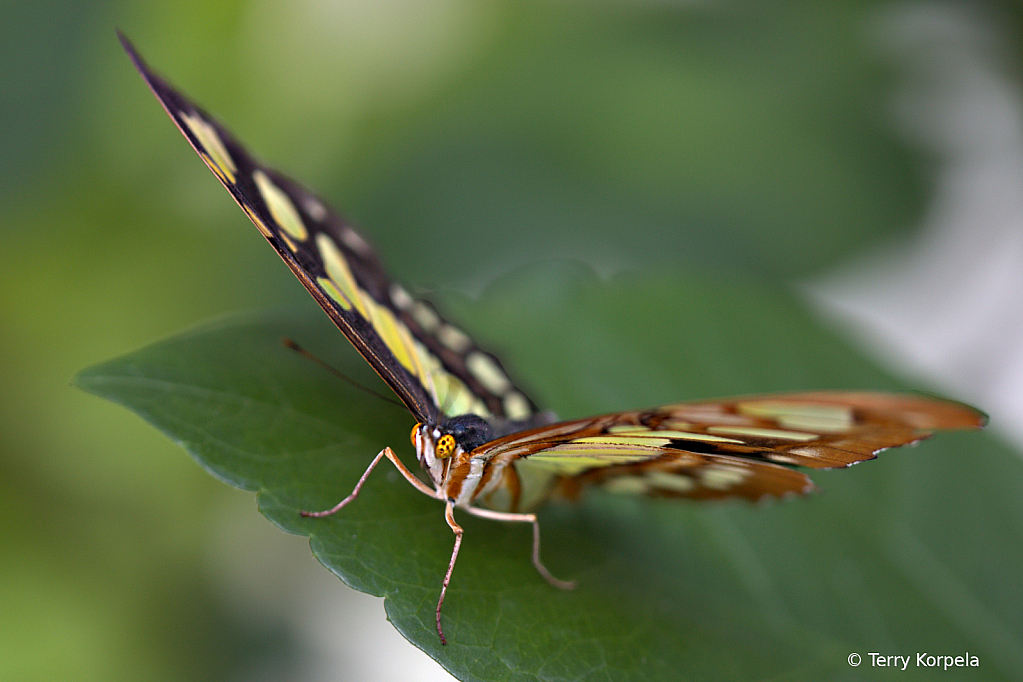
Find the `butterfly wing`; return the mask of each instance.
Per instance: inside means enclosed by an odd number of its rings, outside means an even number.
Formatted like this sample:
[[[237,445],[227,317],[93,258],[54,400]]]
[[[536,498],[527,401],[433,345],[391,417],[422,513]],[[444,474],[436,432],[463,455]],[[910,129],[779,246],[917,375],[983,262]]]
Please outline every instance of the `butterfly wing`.
[[[548,425],[508,435],[479,447],[473,454],[490,463],[495,483],[517,476],[515,500],[540,500],[526,489],[529,481],[556,482],[567,495],[590,483],[617,490],[699,498],[739,496],[753,499],[811,489],[810,479],[790,466],[817,468],[841,467],[875,457],[882,449],[915,442],[937,430],[981,427],[985,417],[970,407],[919,396],[838,392],[792,394],[689,403]],[[497,358],[478,347],[463,331],[441,318],[431,304],[414,298],[387,275],[371,247],[346,221],[297,183],[256,161],[219,123],[151,71],[122,34],[121,41],[145,80],[180,130],[323,309],[419,421],[436,422],[439,417],[470,413],[507,420],[525,420],[536,413],[535,404],[512,383]]]
[[[412,297],[403,287],[389,278],[371,247],[346,221],[299,184],[256,161],[224,127],[150,70],[124,35],[119,36],[133,62],[176,125],[268,241],[328,315],[419,421],[436,422],[441,415],[452,416],[469,413],[512,420],[526,419],[537,411],[534,403],[513,384],[496,357],[480,348],[466,333],[440,317],[432,304]]]
[[[513,434],[484,445],[473,452],[498,465],[512,463],[514,499],[506,497],[502,505],[528,504],[544,497],[529,486],[555,487],[571,498],[587,485],[601,485],[613,491],[700,499],[734,497],[752,499],[811,491],[813,486],[807,475],[790,467],[835,468],[874,458],[883,449],[917,442],[939,430],[982,428],[987,419],[982,413],[962,404],[922,396],[878,393],[816,392],[771,395],[679,404],[558,423]]]

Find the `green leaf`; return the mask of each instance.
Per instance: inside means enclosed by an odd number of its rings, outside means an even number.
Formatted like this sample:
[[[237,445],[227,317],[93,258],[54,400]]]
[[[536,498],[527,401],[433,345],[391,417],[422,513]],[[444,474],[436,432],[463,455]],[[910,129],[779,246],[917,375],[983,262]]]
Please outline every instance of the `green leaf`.
[[[357,502],[327,519],[301,519],[297,510],[326,508],[348,494],[374,454],[389,444],[412,465],[407,435],[413,422],[403,409],[367,394],[281,346],[289,336],[357,381],[385,390],[323,314],[311,305],[301,310],[229,317],[80,373],[78,386],[130,408],[185,447],[202,466],[232,485],[259,492],[260,511],[287,532],[308,535],[318,560],[353,588],[384,597],[388,617],[402,634],[462,680],[639,680],[860,679],[873,675],[868,652],[978,656],[981,667],[966,669],[970,679],[1023,677],[1023,606],[1017,580],[1023,563],[1023,472],[1019,459],[983,433],[947,434],[849,470],[813,474],[823,492],[803,499],[763,504],[689,504],[589,494],[578,504],[552,503],[541,512],[544,561],[558,577],[579,581],[575,591],[554,590],[530,566],[530,529],[459,515],[467,533],[443,611],[447,646],[437,640],[433,610],[453,540],[438,502],[421,495],[385,466],[371,475]],[[504,356],[510,369],[544,404],[566,417],[725,394],[812,388],[899,388],[895,383],[819,325],[791,296],[752,283],[655,273],[603,282],[584,267],[557,263],[533,267],[504,278],[476,301],[448,295],[447,308]],[[899,679],[933,679],[934,671],[911,666]],[[846,663],[853,651],[865,659],[858,669]]]

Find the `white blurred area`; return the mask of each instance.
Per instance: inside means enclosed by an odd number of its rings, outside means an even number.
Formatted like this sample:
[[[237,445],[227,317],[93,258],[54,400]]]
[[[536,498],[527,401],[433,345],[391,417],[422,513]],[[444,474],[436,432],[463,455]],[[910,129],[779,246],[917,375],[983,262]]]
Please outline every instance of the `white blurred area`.
[[[806,285],[811,301],[830,319],[846,329],[894,373],[905,375],[916,385],[974,404],[992,415],[992,427],[1023,445],[1023,152],[1023,112],[1018,85],[1000,72],[999,65],[1019,55],[1007,56],[1008,43],[991,20],[966,14],[952,5],[922,4],[903,7],[878,19],[878,46],[889,52],[893,63],[905,65],[904,81],[895,97],[895,120],[905,138],[935,155],[935,194],[912,241],[879,245],[875,252],[848,263],[837,272]],[[287,679],[299,682],[356,681],[436,681],[453,679],[438,664],[404,640],[385,619],[382,600],[346,588],[309,555],[306,539],[287,536],[253,513],[251,494],[239,493],[218,516],[223,525],[210,541],[215,578],[243,619],[254,623],[275,622],[287,626],[299,641],[301,668],[282,671],[256,666],[241,673],[244,680]],[[437,524],[444,523],[438,506]],[[438,590],[443,567],[438,565]]]
[[[969,13],[962,5],[928,3],[904,6],[880,20],[879,42],[904,71],[904,82],[895,96],[895,121],[903,137],[937,159],[933,179],[935,189],[919,230],[911,241],[880,245],[874,253],[846,264],[841,270],[808,286],[813,302],[893,371],[920,385],[979,407],[991,416],[991,428],[1023,447],[1023,105],[1019,85],[1000,68],[1019,59],[994,19]]]

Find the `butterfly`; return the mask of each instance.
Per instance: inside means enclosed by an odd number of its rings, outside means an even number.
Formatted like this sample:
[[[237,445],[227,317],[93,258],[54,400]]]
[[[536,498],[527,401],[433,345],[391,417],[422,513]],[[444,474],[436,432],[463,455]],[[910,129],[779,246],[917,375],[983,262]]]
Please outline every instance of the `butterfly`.
[[[444,503],[445,520],[456,537],[436,606],[436,630],[444,644],[441,609],[464,535],[454,516],[455,508],[482,518],[531,524],[533,533],[532,562],[541,575],[556,587],[571,588],[575,584],[555,578],[540,561],[540,530],[532,509],[553,496],[574,499],[586,488],[595,486],[619,493],[698,499],[777,497],[810,492],[814,486],[806,474],[794,468],[837,468],[874,458],[880,450],[915,442],[939,430],[981,428],[987,420],[981,412],[961,404],[922,396],[864,392],[806,392],[690,402],[561,422],[542,410],[512,381],[501,362],[427,302],[416,298],[388,276],[370,245],[354,228],[304,187],[255,160],[221,124],[150,70],[125,36],[118,34],[132,61],[181,132],[329,317],[417,420],[410,437],[427,483],[407,468],[389,446],[378,453],[347,496],[331,509],[301,514],[318,518],[338,512],[355,499],[373,469],[386,457],[417,490]]]

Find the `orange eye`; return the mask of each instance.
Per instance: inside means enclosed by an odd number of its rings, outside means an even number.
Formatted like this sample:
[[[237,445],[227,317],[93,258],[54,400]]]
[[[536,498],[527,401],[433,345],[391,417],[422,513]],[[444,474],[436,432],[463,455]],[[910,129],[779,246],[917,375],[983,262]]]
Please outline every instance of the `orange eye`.
[[[456,445],[454,437],[449,434],[444,434],[437,442],[435,448],[435,453],[436,457],[443,459],[451,456],[455,449]]]
[[[421,423],[416,423],[411,432],[411,441],[414,446],[416,443],[416,436],[421,426]]]

